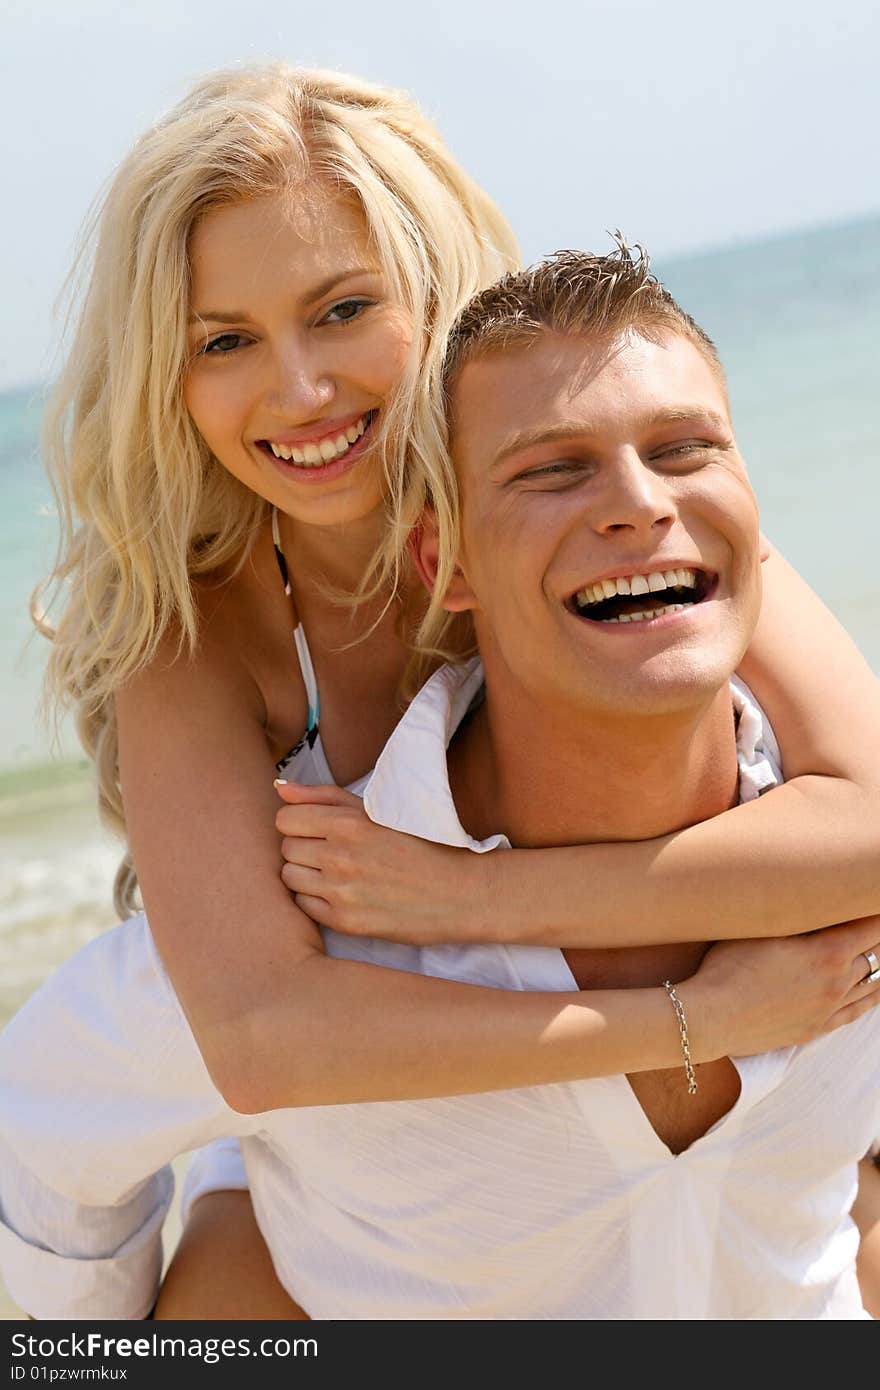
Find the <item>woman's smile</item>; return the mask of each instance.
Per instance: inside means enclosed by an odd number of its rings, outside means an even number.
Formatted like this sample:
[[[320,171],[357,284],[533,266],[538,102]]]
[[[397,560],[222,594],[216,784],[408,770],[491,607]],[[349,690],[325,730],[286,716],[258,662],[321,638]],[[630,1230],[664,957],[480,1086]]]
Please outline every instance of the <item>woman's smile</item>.
[[[283,477],[308,485],[333,480],[350,471],[368,449],[375,438],[375,424],[379,411],[375,408],[345,421],[329,422],[325,432],[312,431],[308,437],[259,439],[256,446],[268,456]]]

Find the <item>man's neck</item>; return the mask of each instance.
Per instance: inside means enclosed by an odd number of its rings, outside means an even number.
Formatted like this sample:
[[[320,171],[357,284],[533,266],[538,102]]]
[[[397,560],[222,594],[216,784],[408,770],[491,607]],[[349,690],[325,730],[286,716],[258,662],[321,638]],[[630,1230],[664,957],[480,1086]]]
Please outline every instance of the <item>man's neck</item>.
[[[449,746],[449,769],[453,797],[465,828],[478,839],[503,832],[515,846],[527,847],[654,838],[702,821],[729,808],[738,798],[735,734],[732,704],[727,686],[695,707],[662,716],[620,718],[594,712],[538,705],[522,690],[495,691],[489,675],[486,701],[473,713]]]

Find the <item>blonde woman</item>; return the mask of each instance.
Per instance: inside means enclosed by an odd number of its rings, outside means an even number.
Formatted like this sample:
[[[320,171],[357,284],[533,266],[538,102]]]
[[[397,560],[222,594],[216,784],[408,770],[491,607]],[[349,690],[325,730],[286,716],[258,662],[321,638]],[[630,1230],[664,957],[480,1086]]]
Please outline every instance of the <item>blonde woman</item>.
[[[56,579],[72,581],[55,621],[49,679],[56,696],[76,708],[82,742],[97,764],[102,808],[132,847],[117,881],[119,909],[132,912],[139,884],[158,950],[213,1082],[232,1113],[487,1090],[675,1065],[679,1039],[664,990],[520,995],[376,968],[326,955],[321,934],[294,902],[279,873],[276,768],[291,782],[330,782],[359,789],[401,712],[399,692],[426,602],[406,563],[406,537],[430,499],[442,530],[455,524],[442,471],[442,419],[437,388],[444,338],[462,302],[516,259],[512,234],[406,97],[349,78],[273,67],[211,76],[141,141],[119,172],[103,209],[89,290],[53,414],[53,457],[66,531]],[[875,873],[880,721],[871,675],[828,614],[776,555],[769,558],[763,627],[749,656],[748,677],[776,723],[791,781],[775,795],[670,838],[649,878],[640,844],[510,854],[512,883],[530,911],[493,892],[493,935],[503,939],[508,913],[519,940],[601,945],[704,938],[707,915],[715,937],[805,932],[880,909]],[[757,1051],[845,1021],[869,1002],[850,971],[804,940],[795,954],[777,941],[715,948],[683,989],[707,1051]],[[441,898],[463,865],[425,847]],[[744,991],[730,956],[753,961],[760,986]],[[479,935],[487,921],[481,911],[461,923],[462,934]],[[840,719],[826,728],[830,668]],[[6,1173],[22,1159],[10,1129]],[[810,632],[809,646],[798,645],[793,613]],[[13,1181],[2,1195],[6,1219],[16,1199]],[[459,933],[447,916],[437,931],[447,941]]]

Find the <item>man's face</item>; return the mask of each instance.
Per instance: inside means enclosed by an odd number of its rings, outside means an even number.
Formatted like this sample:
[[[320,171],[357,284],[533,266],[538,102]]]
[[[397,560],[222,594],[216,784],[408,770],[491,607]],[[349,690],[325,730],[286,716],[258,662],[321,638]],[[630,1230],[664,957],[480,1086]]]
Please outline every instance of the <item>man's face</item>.
[[[450,607],[472,609],[490,683],[512,679],[538,701],[552,695],[601,715],[642,715],[688,708],[715,694],[736,667],[752,635],[760,604],[759,526],[756,502],[733,436],[725,390],[706,359],[687,338],[668,332],[655,343],[634,334],[605,345],[586,338],[546,333],[532,343],[465,365],[453,392],[452,450],[462,494],[461,576],[450,593]]]

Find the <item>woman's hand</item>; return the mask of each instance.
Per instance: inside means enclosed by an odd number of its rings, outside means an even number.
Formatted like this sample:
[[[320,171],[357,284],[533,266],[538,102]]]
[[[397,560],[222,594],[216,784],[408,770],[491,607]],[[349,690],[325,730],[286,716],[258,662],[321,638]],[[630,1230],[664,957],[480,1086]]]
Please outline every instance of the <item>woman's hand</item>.
[[[706,1060],[723,1055],[749,1055],[806,1042],[854,1020],[880,1002],[880,981],[868,981],[869,965],[865,953],[871,951],[880,957],[880,917],[875,916],[792,937],[720,942],[709,949],[697,973],[676,988],[686,1010],[692,1045]]]
[[[275,821],[282,836],[283,882],[295,895],[296,904],[315,922],[351,936],[367,936],[420,945],[454,941],[491,941],[491,875],[482,861],[494,856],[473,854],[470,850],[438,844],[372,823],[360,798],[333,785],[306,786],[278,780],[275,785],[284,804]]]

